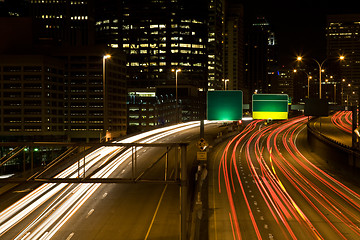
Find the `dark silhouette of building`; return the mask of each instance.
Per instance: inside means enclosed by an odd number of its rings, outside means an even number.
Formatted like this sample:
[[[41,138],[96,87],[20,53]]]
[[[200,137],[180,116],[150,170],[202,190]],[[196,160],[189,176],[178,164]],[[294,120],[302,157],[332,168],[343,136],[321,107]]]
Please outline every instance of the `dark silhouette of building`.
[[[224,60],[224,89],[226,84],[227,90],[242,90],[245,96],[244,99],[248,99],[244,78],[244,10],[242,5],[238,4],[232,4],[227,6],[225,13],[226,19],[225,23]]]
[[[257,17],[256,21],[251,25],[248,34],[248,38],[246,44],[246,51],[245,64],[246,78],[247,84],[249,88],[250,93],[272,93],[272,84],[276,84],[278,75],[277,74],[278,67],[277,52],[277,46],[274,32],[272,32],[271,27],[268,21],[263,17]]]

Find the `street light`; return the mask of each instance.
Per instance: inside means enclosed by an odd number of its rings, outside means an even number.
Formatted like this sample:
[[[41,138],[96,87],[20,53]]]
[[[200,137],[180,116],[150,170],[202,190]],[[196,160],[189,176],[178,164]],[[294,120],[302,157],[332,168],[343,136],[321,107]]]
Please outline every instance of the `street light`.
[[[104,132],[105,142],[107,137],[108,136],[106,136],[108,128],[107,109],[106,92],[106,60],[111,58],[111,55],[109,54],[107,54],[103,56],[103,100],[104,108],[103,106],[104,116]]]
[[[229,79],[222,79],[222,80],[224,83],[224,90],[227,90],[227,82],[229,82]]]
[[[329,57],[327,58],[320,63],[315,59],[313,57],[312,60],[313,60],[318,64],[319,68],[319,97],[321,100],[321,75],[323,70],[322,69],[323,64],[329,59]],[[340,57],[339,55],[339,60],[344,60],[345,58],[345,56],[341,55]],[[300,56],[298,56],[297,59],[297,61],[302,61],[302,57]]]
[[[307,76],[308,83],[307,90],[307,97],[310,98],[309,92],[310,94],[309,89],[310,79],[312,79],[312,76],[310,75],[305,71],[304,72]],[[296,73],[297,73],[297,69],[294,69],[293,72]],[[301,57],[296,58],[300,61],[301,61]]]
[[[170,71],[175,72],[176,84],[176,123],[178,123],[178,91],[177,87],[178,77],[178,72],[181,72],[181,69],[173,69]]]

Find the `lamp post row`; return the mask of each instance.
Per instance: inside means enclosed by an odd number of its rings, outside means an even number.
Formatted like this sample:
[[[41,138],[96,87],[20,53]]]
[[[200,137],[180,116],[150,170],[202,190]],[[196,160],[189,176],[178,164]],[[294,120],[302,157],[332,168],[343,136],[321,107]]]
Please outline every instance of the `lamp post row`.
[[[322,68],[323,65],[329,58],[324,59],[321,63],[315,59],[312,58],[312,60],[313,60],[318,64],[319,70],[319,97],[321,100],[322,93],[321,88],[321,84]],[[342,54],[340,57],[339,55],[339,60],[341,60],[341,61],[345,59],[345,58]],[[310,77],[308,75],[308,98],[309,96],[309,81]],[[300,56],[298,56],[297,59],[297,61],[302,61],[302,57]]]

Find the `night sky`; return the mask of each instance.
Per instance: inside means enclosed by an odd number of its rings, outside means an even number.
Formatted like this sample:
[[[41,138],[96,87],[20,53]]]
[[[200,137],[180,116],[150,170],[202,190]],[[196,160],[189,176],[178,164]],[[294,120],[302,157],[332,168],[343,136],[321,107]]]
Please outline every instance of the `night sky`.
[[[320,60],[326,58],[326,41],[325,37],[326,19],[327,14],[343,14],[345,13],[360,14],[360,4],[357,0],[353,1],[344,0],[332,1],[305,0],[291,1],[256,1],[250,1],[232,0],[235,2],[242,2],[244,6],[246,21],[249,22],[257,15],[264,15],[271,25],[277,39],[279,46],[280,64],[290,65],[295,55],[300,54]]]

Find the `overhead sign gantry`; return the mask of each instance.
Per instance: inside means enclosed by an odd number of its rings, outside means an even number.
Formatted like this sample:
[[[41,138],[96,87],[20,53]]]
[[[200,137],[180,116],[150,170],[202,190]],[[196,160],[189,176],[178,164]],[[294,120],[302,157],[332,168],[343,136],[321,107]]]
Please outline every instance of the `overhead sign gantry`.
[[[242,119],[243,111],[243,92],[239,90],[233,90],[229,91],[207,91],[207,120],[216,120],[223,121],[221,120],[236,121]]]
[[[252,99],[252,105],[253,119],[270,119],[277,120],[288,119],[288,95],[286,94],[253,94]]]

